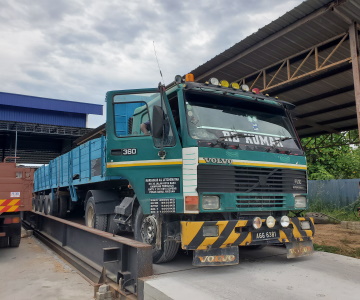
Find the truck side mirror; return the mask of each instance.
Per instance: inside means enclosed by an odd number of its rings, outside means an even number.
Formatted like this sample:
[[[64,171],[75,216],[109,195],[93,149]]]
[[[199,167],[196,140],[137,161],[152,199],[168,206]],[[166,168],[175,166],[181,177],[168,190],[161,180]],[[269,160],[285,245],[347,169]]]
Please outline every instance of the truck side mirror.
[[[152,136],[155,138],[161,138],[163,137],[164,129],[164,112],[162,108],[163,107],[157,106],[155,105],[153,108],[152,121],[151,125],[152,131]]]

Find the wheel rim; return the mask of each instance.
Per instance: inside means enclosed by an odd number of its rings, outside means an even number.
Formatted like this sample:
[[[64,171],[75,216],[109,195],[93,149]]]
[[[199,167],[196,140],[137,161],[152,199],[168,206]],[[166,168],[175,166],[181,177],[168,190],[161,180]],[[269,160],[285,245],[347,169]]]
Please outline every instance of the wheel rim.
[[[94,228],[94,224],[95,214],[94,210],[92,206],[89,206],[87,211],[86,220],[87,226],[90,227]]]
[[[157,222],[155,217],[153,216],[148,216],[144,218],[142,222],[141,227],[140,233],[143,241],[146,243],[153,245],[155,244],[157,232]]]

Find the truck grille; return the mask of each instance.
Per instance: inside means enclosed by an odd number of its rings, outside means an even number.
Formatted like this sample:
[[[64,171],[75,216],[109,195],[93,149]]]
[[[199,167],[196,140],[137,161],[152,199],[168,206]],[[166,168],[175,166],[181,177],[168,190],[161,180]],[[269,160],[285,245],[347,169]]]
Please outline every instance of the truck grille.
[[[280,208],[285,207],[286,201],[285,203],[286,200],[284,196],[251,196],[245,195],[247,196],[237,196],[236,205],[237,208],[267,208],[271,209],[276,208]]]
[[[253,167],[233,166],[225,166],[200,164],[198,167],[198,192],[251,193],[307,193],[307,181],[306,171],[289,169]]]

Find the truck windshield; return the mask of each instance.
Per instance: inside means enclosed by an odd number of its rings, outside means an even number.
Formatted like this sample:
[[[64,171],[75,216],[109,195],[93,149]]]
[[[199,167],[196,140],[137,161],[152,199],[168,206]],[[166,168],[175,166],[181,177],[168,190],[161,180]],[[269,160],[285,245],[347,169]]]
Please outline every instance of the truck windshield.
[[[291,123],[285,112],[284,108],[276,103],[271,104],[261,101],[243,99],[216,94],[208,94],[189,91],[185,93],[185,100],[187,119],[190,137],[199,140],[215,141],[230,144],[234,143],[245,146],[259,146],[270,148],[276,148],[301,149],[295,134]]]

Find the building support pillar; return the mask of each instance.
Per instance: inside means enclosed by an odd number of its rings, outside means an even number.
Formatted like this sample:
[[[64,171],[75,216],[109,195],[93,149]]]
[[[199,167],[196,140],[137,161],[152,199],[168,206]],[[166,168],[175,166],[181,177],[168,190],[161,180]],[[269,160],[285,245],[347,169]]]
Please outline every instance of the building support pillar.
[[[360,137],[360,71],[359,50],[359,46],[358,31],[356,22],[353,22],[350,26],[349,31],[350,47],[352,62],[353,79],[354,85],[355,100],[356,104],[357,119],[359,134],[359,139]]]

